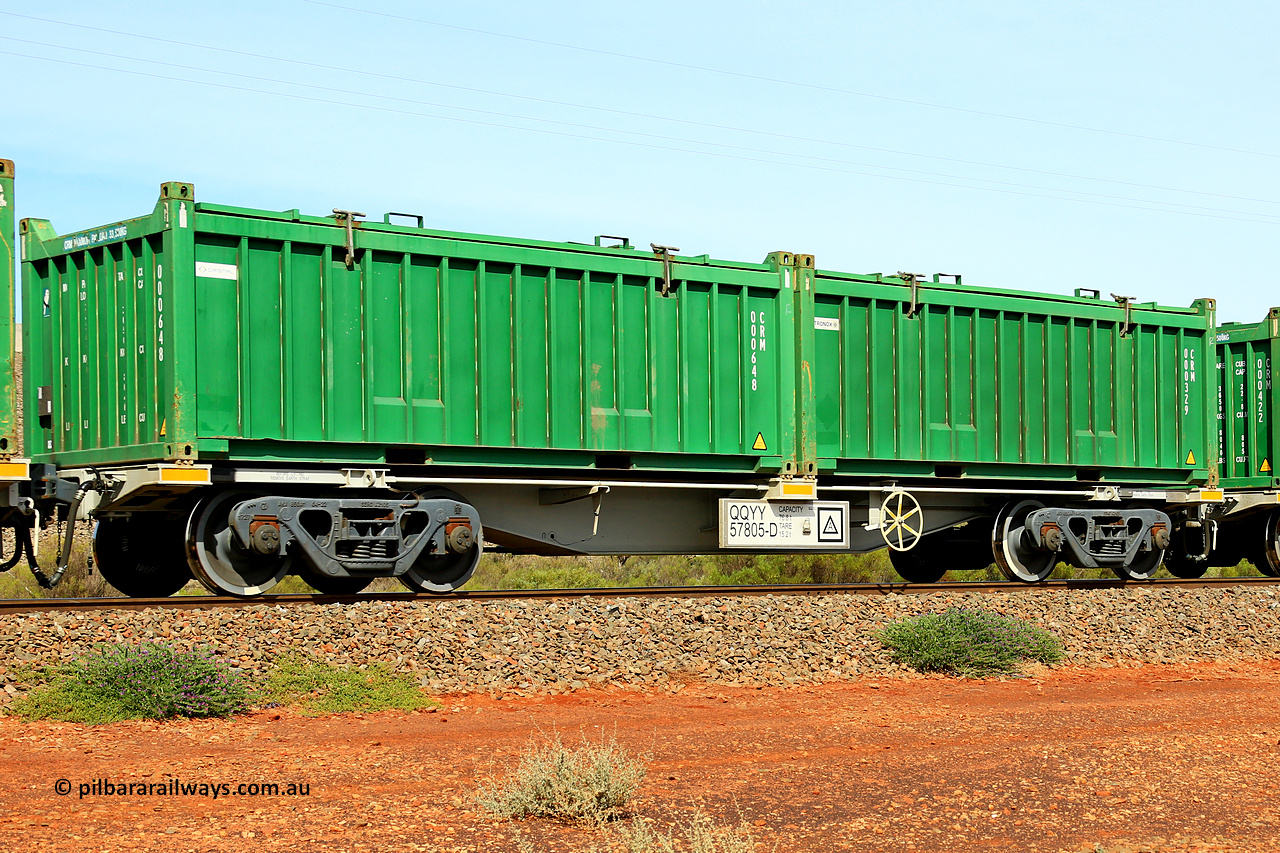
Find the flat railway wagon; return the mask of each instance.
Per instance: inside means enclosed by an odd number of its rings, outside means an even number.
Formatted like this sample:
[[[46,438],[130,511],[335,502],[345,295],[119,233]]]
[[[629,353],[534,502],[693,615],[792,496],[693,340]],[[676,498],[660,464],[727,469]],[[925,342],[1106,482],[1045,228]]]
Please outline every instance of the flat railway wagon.
[[[532,241],[427,229],[420,217],[386,214],[379,223],[348,209],[323,217],[198,203],[191,183],[170,182],[149,215],[62,236],[45,220],[23,219],[25,443],[33,471],[7,517],[19,529],[67,516],[95,518],[95,554],[102,576],[129,595],[169,595],[193,575],[212,591],[252,597],[294,572],[324,592],[355,592],[379,576],[396,576],[410,589],[444,593],[466,583],[487,545],[513,551],[565,555],[803,550],[842,552],[891,547],[895,566],[909,580],[936,580],[945,570],[997,563],[1014,580],[1039,581],[1061,560],[1141,579],[1156,571],[1172,539],[1222,497],[1214,487],[1212,300],[1174,309],[1079,291],[1075,297],[972,288],[955,277],[856,275],[818,270],[811,255],[774,251],[761,264],[721,261],[658,245],[641,252],[623,238],[597,237],[593,244]]]

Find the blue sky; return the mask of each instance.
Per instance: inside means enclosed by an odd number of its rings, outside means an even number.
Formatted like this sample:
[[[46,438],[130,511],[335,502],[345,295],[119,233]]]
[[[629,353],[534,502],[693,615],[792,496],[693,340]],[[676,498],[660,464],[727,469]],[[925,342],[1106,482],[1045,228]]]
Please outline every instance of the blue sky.
[[[1274,56],[1280,5],[1273,2],[833,3],[414,3],[403,0],[266,0],[210,4],[60,3],[37,5],[0,0],[0,156],[16,161],[18,215],[49,219],[64,234],[147,212],[164,180],[194,181],[200,201],[326,214],[333,208],[420,213],[432,227],[546,239],[587,241],[600,232],[680,247],[685,253],[754,261],[777,249],[814,254],[823,269],[963,273],[966,285],[1066,292],[1084,286],[1178,306],[1215,296],[1221,321],[1254,321],[1280,302],[1276,250],[1280,240],[1280,64]]]

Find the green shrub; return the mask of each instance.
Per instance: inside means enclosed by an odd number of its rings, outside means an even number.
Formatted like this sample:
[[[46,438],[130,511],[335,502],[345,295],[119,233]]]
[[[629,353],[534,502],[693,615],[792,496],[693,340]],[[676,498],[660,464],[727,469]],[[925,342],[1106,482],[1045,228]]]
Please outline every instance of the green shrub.
[[[482,808],[503,819],[519,819],[530,816],[548,817],[569,824],[599,825],[620,815],[644,779],[646,772],[645,762],[631,756],[611,738],[602,738],[599,744],[585,740],[575,749],[566,748],[558,734],[548,743],[533,743],[509,777],[482,787],[477,794],[477,800]]]
[[[975,609],[951,608],[939,614],[927,614],[890,625],[877,634],[877,638],[892,651],[896,659],[921,672],[939,672],[972,678],[1015,673],[1024,659],[1051,665],[1063,658],[1062,644],[1045,630],[1013,618]]]
[[[749,828],[744,822],[736,827],[718,827],[705,812],[697,811],[681,829],[684,844],[678,840],[675,830],[661,835],[639,819],[633,820],[629,826],[618,826],[617,833],[627,853],[677,853],[682,850],[691,853],[755,853],[757,844]]]
[[[413,677],[389,671],[383,664],[375,664],[363,669],[338,668],[330,664],[306,661],[296,656],[288,656],[277,661],[267,679],[262,699],[283,704],[297,704],[303,714],[313,716],[336,713],[369,712],[391,709],[412,710],[438,704],[424,693]]]
[[[540,567],[528,568],[510,572],[503,578],[502,588],[514,590],[560,589],[586,589],[607,588],[615,586],[613,582],[597,573],[588,566],[566,561],[562,564],[545,568]]]
[[[251,696],[244,681],[224,665],[197,651],[181,651],[153,643],[134,646],[120,645],[99,648],[84,659],[46,673],[47,682],[9,705],[7,711],[31,719],[53,719],[96,724],[131,719],[160,719],[174,717],[205,717],[224,716],[246,710]]]

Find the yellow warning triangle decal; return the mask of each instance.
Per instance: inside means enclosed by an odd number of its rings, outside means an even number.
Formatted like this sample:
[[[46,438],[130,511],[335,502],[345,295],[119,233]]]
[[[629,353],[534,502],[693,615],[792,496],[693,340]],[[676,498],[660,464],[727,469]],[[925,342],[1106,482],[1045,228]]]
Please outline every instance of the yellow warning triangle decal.
[[[765,441],[762,433],[758,433],[754,443],[753,442],[752,449],[756,451],[764,451],[767,449]]]
[[[1261,464],[1260,469],[1261,472],[1270,472],[1272,469],[1268,459],[1264,458]]]
[[[162,437],[166,436],[166,432],[167,418],[163,419],[158,436]]]
[[[1193,451],[1189,451],[1185,464],[1190,465],[1195,465],[1196,461],[1194,456]]]

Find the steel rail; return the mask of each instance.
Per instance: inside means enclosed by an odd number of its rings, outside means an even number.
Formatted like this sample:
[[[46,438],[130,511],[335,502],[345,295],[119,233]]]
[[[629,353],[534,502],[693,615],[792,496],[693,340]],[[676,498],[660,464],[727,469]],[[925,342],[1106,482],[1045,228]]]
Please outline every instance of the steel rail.
[[[158,598],[0,599],[0,615],[13,613],[67,611],[166,609],[193,609],[227,607],[325,605],[373,602],[390,603],[492,602],[496,601],[595,598],[696,598],[748,596],[819,596],[843,594],[865,595],[963,593],[1065,592],[1095,589],[1158,588],[1224,588],[1280,585],[1280,578],[1266,577],[1167,579],[1138,581],[1114,579],[1087,579],[1053,580],[1027,584],[1006,581],[921,584],[895,583],[826,584],[668,587],[467,591],[438,595],[403,592],[344,595],[295,594],[242,598],[204,595]]]

